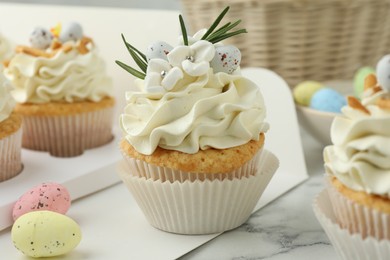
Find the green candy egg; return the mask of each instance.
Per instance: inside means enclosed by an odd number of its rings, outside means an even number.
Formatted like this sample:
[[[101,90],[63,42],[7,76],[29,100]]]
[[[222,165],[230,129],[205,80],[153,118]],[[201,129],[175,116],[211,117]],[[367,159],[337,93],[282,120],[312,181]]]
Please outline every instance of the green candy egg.
[[[35,211],[24,214],[17,219],[12,227],[11,234],[13,242],[16,248],[26,255],[32,257],[49,257],[62,255],[67,253],[76,247],[81,240],[81,231],[79,225],[72,219],[64,215],[50,211]]]
[[[309,106],[312,96],[320,89],[324,87],[320,82],[314,81],[304,81],[300,83],[293,89],[293,95],[295,102],[301,105],[305,106]]]
[[[354,84],[353,82],[354,90],[354,94],[357,98],[361,99],[364,91],[364,81],[367,75],[368,76],[370,74],[375,74],[375,69],[371,67],[362,67],[355,73],[354,78]]]

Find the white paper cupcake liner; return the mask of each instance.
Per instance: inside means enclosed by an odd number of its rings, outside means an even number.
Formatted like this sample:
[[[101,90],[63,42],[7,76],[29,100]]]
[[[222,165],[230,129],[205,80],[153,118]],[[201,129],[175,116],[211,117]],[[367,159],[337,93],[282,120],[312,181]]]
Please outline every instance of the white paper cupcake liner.
[[[370,237],[363,238],[361,234],[351,234],[348,229],[344,229],[339,226],[332,206],[333,202],[330,198],[328,192],[325,190],[318,195],[314,201],[313,206],[314,211],[317,218],[330,240],[340,258],[348,260],[384,260],[390,259],[390,240],[380,240]]]
[[[20,173],[22,169],[21,154],[22,126],[17,131],[9,136],[0,139],[0,182],[14,177]]]
[[[29,149],[43,151],[48,151],[51,155],[59,157],[71,157],[81,155],[84,150],[97,147],[105,144],[112,140],[112,129],[113,108],[107,108],[99,110],[73,115],[47,116],[23,116],[23,134],[22,147]]]
[[[380,239],[390,240],[390,215],[364,206],[352,201],[344,196],[334,187],[327,180],[328,191],[336,218],[341,227],[350,230],[351,233],[359,233],[364,238],[370,236]]]
[[[238,227],[246,221],[252,212],[261,195],[265,189],[279,165],[277,158],[271,153],[267,151],[263,151],[257,162],[257,172],[249,177],[235,178],[231,180],[226,178],[222,180],[187,180],[183,182],[176,181],[172,183],[168,181],[155,180],[148,178],[136,176],[130,173],[124,162],[121,163],[118,172],[121,178],[133,195],[139,206],[152,226],[168,232],[184,234],[205,234],[222,232],[228,230]],[[151,170],[156,167],[151,165]]]
[[[178,181],[183,182],[187,180],[193,181],[198,180],[216,180],[214,179],[222,180],[226,178],[230,180],[235,179],[240,179],[244,177],[248,177],[256,173],[260,156],[263,149],[260,149],[251,160],[247,162],[241,167],[233,171],[226,173],[218,173],[214,174],[204,173],[192,173],[179,170],[176,170],[169,168],[152,165],[141,160],[135,159],[129,156],[123,151],[121,151],[126,165],[129,173],[135,176],[141,177],[145,177],[146,179],[159,180],[163,182],[167,181],[172,182]]]

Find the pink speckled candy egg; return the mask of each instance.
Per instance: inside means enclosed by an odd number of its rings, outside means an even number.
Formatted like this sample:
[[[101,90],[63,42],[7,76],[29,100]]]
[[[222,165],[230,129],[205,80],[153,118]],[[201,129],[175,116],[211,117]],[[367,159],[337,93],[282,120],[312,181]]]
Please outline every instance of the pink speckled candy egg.
[[[67,212],[70,206],[71,202],[70,196],[68,190],[63,186],[57,183],[44,183],[35,187],[34,187],[26,192],[18,199],[13,208],[13,219],[15,220],[22,215],[29,212],[36,211],[46,210],[64,214]]]

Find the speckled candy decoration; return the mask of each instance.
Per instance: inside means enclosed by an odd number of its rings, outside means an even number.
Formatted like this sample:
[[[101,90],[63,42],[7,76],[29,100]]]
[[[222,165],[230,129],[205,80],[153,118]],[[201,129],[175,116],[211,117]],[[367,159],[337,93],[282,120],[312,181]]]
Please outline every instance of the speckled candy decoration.
[[[65,24],[62,28],[59,36],[59,40],[63,43],[67,42],[68,41],[75,41],[80,40],[83,36],[83,30],[80,24],[76,22],[72,22]]]
[[[323,88],[319,90],[311,97],[310,107],[317,110],[326,112],[341,113],[341,108],[346,105],[346,98],[333,89],[327,88]]]
[[[376,69],[378,83],[379,83],[381,87],[389,92],[390,92],[390,54],[388,54],[381,58],[377,64]]]
[[[46,49],[51,45],[53,38],[53,36],[49,29],[42,27],[38,26],[40,27],[36,27],[30,35],[29,40],[30,43],[32,47],[40,49]]]
[[[24,254],[31,257],[51,257],[66,254],[77,246],[81,240],[81,231],[79,225],[72,219],[64,215],[50,211],[38,211],[34,212],[30,212],[17,219],[12,228],[11,233],[12,239],[14,246]]]
[[[165,42],[161,41],[156,41],[148,46],[146,51],[145,55],[148,61],[152,59],[159,59],[168,60],[167,57],[167,56],[169,53],[173,48],[172,46]]]
[[[241,53],[240,51],[237,47],[230,45],[226,46],[220,46],[216,47],[216,51],[215,55],[211,61],[210,64],[214,71],[214,73],[220,72],[224,72],[230,74],[231,74],[240,66],[241,58]]]
[[[21,216],[29,212],[47,210],[56,212],[61,214],[65,214],[68,210],[71,204],[70,196],[68,190],[63,186],[59,184],[55,183],[44,183],[29,190],[20,197],[17,201],[14,206],[12,215],[14,220],[18,219]]]

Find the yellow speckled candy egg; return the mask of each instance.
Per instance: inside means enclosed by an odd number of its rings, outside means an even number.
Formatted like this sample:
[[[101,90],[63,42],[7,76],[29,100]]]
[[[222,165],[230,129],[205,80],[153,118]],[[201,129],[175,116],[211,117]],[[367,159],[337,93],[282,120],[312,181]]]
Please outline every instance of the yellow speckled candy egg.
[[[13,225],[11,233],[13,242],[16,248],[26,255],[32,257],[47,257],[56,256],[68,253],[78,245],[81,239],[81,231],[79,225],[72,219],[64,215],[50,211],[37,211],[27,213],[18,218]]]

